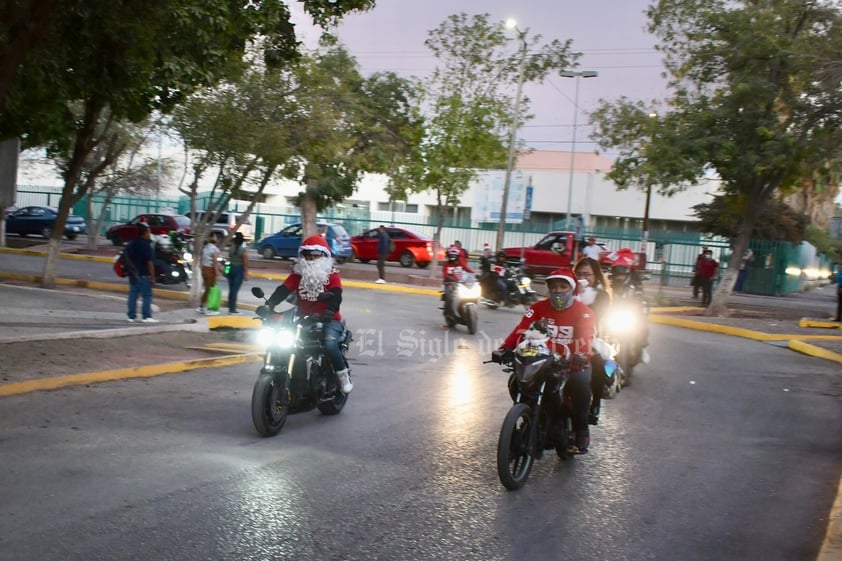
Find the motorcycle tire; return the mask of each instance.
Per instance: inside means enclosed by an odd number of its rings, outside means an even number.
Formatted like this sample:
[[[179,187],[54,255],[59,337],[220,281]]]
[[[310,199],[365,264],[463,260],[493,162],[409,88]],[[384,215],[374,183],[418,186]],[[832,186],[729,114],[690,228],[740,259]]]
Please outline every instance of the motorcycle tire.
[[[261,373],[254,385],[251,406],[253,423],[259,434],[264,437],[275,436],[282,428],[289,412],[289,396],[287,386],[282,378],[275,374]]]
[[[534,448],[533,435],[536,431],[531,430],[533,421],[530,407],[522,403],[515,403],[507,414],[502,425],[498,441],[497,454],[497,469],[500,482],[509,490],[515,490],[523,486],[527,480],[534,463]]]
[[[630,386],[633,372],[635,365],[635,360],[634,353],[630,345],[624,345],[621,349],[617,361],[622,371],[620,381],[621,379],[621,387],[624,388]]]
[[[338,381],[334,373],[333,368],[330,368],[328,379],[333,384],[334,390],[332,399],[324,401],[320,401],[317,406],[318,410],[324,415],[335,415],[340,413],[344,407],[348,396],[339,389]]]
[[[469,334],[475,334],[477,330],[478,322],[477,307],[475,303],[466,304],[464,311],[466,315],[467,325]]]
[[[557,439],[555,450],[558,457],[562,460],[567,460],[574,456],[569,450],[569,446],[574,437],[574,433],[572,427],[572,422],[568,416],[564,421],[565,428],[562,432],[562,436]]]
[[[448,314],[445,314],[445,321],[448,328],[452,328],[456,326],[456,321],[453,317]]]

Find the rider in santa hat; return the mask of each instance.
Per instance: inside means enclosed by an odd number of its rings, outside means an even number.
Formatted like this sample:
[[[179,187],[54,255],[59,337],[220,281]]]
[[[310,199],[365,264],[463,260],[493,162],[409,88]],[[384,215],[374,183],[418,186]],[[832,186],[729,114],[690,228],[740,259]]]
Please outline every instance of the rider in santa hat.
[[[299,258],[293,268],[293,273],[278,287],[267,301],[267,305],[271,308],[281,303],[294,291],[297,296],[299,309],[302,315],[320,315],[325,319],[324,344],[326,354],[331,361],[343,392],[348,395],[353,389],[348,366],[339,348],[339,343],[344,331],[339,310],[342,299],[342,288],[340,276],[336,269],[326,240],[319,234],[305,238],[298,251]]]

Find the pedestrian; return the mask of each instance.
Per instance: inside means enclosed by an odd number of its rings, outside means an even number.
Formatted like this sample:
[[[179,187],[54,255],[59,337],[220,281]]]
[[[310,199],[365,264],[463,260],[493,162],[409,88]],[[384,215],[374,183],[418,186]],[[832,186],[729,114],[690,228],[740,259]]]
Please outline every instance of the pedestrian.
[[[712,258],[712,249],[705,249],[703,253],[703,257],[701,262],[698,267],[699,284],[702,291],[702,306],[707,307],[711,302],[713,281],[716,277],[718,272],[718,262]]]
[[[377,261],[378,277],[377,284],[385,284],[385,262],[392,250],[392,241],[384,225],[380,225],[378,229],[379,235],[377,249]]]
[[[699,268],[704,259],[704,254],[709,249],[705,246],[703,246],[701,252],[697,256],[693,271],[693,276],[691,280],[691,285],[693,288],[693,298],[697,300],[701,286],[699,274]]]
[[[200,305],[196,310],[198,313],[203,314],[215,315],[219,311],[210,311],[205,309],[211,288],[215,286],[218,273],[221,273],[220,269],[219,258],[220,252],[216,244],[216,234],[211,234],[203,248],[200,262],[201,268],[201,272],[204,288],[200,301]]]
[[[152,317],[152,291],[155,281],[154,252],[152,245],[150,228],[145,224],[140,222],[137,226],[138,235],[128,243],[125,249],[126,260],[129,270],[129,282],[130,282],[127,313],[129,322],[136,322],[136,312],[138,295],[142,300],[141,314],[143,319],[139,320],[145,323],[156,323],[160,321]]]
[[[835,321],[838,322],[842,322],[842,262],[840,262],[836,277],[837,289],[837,309]]]
[[[734,290],[737,292],[743,292],[745,282],[747,277],[749,265],[753,260],[753,251],[749,248],[747,248],[742,256],[737,279]]]
[[[243,281],[248,280],[248,270],[249,262],[246,248],[244,244],[244,235],[239,231],[234,234],[232,244],[229,249],[229,256],[230,270],[228,279],[229,287],[228,306],[230,314],[238,314],[237,303],[237,295]]]
[[[602,248],[596,243],[596,239],[593,237],[589,237],[587,240],[587,245],[583,248],[582,253],[584,257],[590,258],[594,260],[599,263],[600,259],[600,255]]]

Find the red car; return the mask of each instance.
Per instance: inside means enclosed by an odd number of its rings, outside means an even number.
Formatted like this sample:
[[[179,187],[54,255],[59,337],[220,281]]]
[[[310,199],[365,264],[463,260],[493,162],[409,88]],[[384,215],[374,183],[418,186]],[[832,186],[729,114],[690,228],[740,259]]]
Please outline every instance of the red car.
[[[137,236],[137,225],[142,222],[146,223],[149,227],[153,235],[165,235],[172,231],[186,234],[190,234],[191,230],[191,221],[187,216],[181,215],[162,213],[149,213],[139,215],[127,223],[114,225],[107,230],[106,236],[115,246],[119,246],[133,239]]]
[[[433,248],[433,241],[418,234],[402,228],[387,227],[386,231],[394,244],[394,250],[387,256],[387,261],[398,261],[402,267],[411,267],[414,263],[420,268],[426,268],[432,260]],[[379,230],[374,228],[351,238],[351,243],[354,257],[365,263],[377,259],[377,248],[379,237]],[[444,250],[439,247],[438,256],[438,261],[443,261],[445,257]]]
[[[508,260],[517,261],[523,256],[525,273],[530,276],[545,276],[554,270],[563,267],[572,267],[571,261],[578,259],[581,255],[581,247],[576,242],[574,232],[566,231],[558,231],[549,233],[532,247],[503,248]],[[604,248],[600,255],[600,262],[603,268],[611,267],[611,251],[607,250],[602,244],[597,244]],[[642,258],[645,265],[645,258],[644,254],[639,254],[638,259]],[[577,255],[576,259],[571,259],[575,251]],[[639,264],[636,268],[644,269]]]

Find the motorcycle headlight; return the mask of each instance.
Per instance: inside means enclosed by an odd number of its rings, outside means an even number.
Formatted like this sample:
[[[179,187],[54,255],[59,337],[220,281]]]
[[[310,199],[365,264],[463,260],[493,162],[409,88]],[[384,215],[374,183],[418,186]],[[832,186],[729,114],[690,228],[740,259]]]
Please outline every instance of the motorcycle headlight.
[[[606,324],[609,330],[616,333],[623,333],[632,331],[638,328],[638,319],[637,315],[633,310],[621,308],[612,310],[606,315]]]
[[[266,328],[260,330],[257,335],[257,341],[260,346],[269,347],[289,348],[293,346],[295,342],[295,335],[292,331],[284,329],[274,329]]]
[[[193,258],[192,253],[188,252],[184,252],[182,257],[184,261],[189,262],[191,262]]]
[[[531,278],[527,277],[523,277],[522,281],[521,279],[521,284],[526,288],[530,288],[531,286]]]
[[[470,299],[479,298],[481,294],[481,286],[477,283],[475,283],[470,286],[466,285],[458,285],[457,291],[460,299]]]

